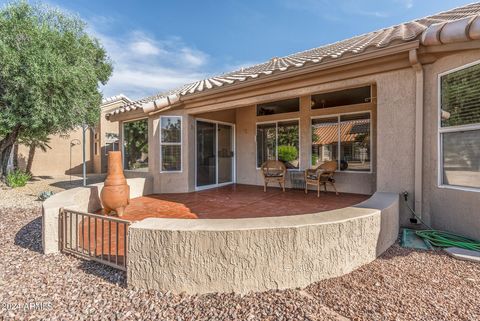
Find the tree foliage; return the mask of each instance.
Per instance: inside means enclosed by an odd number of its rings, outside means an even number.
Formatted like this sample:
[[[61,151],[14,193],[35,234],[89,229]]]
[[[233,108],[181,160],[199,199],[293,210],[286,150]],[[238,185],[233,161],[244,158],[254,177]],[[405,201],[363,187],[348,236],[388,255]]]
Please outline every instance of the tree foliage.
[[[67,132],[83,124],[92,125],[97,122],[100,113],[101,95],[98,84],[105,84],[112,73],[112,66],[106,52],[97,39],[87,35],[85,23],[80,19],[44,5],[31,5],[23,0],[6,5],[0,12],[0,150],[3,172],[0,168],[0,175],[4,173],[5,161],[13,145],[19,137],[34,137]]]
[[[141,164],[140,162],[143,154],[148,154],[148,120],[139,120],[136,121],[124,123],[124,128],[125,154],[124,156],[126,161],[125,168],[128,169],[133,169],[146,166],[146,164]]]

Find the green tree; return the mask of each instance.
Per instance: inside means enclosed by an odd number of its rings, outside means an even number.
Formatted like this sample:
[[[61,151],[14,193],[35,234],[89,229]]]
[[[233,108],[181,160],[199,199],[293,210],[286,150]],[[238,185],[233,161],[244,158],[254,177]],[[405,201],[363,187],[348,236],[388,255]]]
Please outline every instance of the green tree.
[[[20,137],[41,137],[46,134],[57,134],[67,132],[83,124],[92,125],[97,121],[100,113],[101,95],[98,84],[105,84],[112,73],[112,66],[106,52],[97,39],[87,35],[85,23],[78,18],[43,5],[30,5],[25,0],[6,5],[0,11],[0,178],[5,176],[8,159],[13,146]]]
[[[142,158],[142,154],[148,154],[148,120],[140,120],[138,121],[129,122],[124,124],[125,158],[126,163],[125,169],[133,169],[143,166],[137,162]]]

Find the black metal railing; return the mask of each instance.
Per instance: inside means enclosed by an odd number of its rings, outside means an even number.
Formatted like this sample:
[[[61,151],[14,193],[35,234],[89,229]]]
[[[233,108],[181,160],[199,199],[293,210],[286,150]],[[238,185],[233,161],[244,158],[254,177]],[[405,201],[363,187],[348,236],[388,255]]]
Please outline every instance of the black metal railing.
[[[70,210],[61,208],[60,213],[60,243],[62,252],[72,254],[86,259],[90,259],[125,271],[127,262],[127,237],[130,221],[112,217]]]

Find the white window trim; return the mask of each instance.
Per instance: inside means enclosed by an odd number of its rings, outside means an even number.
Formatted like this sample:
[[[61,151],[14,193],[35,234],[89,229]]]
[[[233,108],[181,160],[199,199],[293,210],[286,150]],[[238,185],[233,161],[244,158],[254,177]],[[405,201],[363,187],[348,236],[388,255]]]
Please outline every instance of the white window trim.
[[[124,121],[121,122],[121,138],[119,141],[121,145],[121,150],[120,148],[122,156],[122,167],[124,171],[134,172],[138,172],[140,170],[136,169],[125,169],[124,167],[125,143],[124,125],[128,123],[134,122],[142,120],[147,120],[147,130],[149,125],[148,118],[149,117],[140,117],[142,118],[137,118]],[[147,144],[149,144],[149,137],[147,133]],[[150,164],[148,164],[148,167],[150,167]]]
[[[444,184],[443,179],[443,149],[442,138],[444,133],[460,132],[463,131],[480,130],[480,123],[463,125],[444,127],[441,126],[441,78],[446,75],[480,64],[480,59],[453,69],[448,70],[442,73],[438,74],[437,79],[437,127],[438,131],[437,140],[437,154],[438,158],[437,175],[437,184],[439,188],[450,189],[473,192],[480,192],[480,187],[477,188],[465,186]]]
[[[301,163],[301,123],[300,118],[290,118],[286,119],[283,119],[267,121],[256,122],[255,131],[255,152],[256,150],[255,157],[255,165],[257,170],[261,170],[261,167],[257,167],[258,154],[257,137],[257,129],[258,125],[265,124],[275,124],[276,128],[276,158],[274,159],[278,160],[278,123],[292,121],[298,121],[299,131],[298,137],[299,143],[299,149],[298,153],[299,161],[299,167],[295,169],[287,169],[287,171],[300,171],[302,170],[300,165]]]
[[[160,173],[182,173],[183,171],[183,118],[182,116],[172,115],[166,115],[164,116],[160,116],[159,123],[160,132],[159,139],[159,143],[160,149],[159,148],[160,157],[159,155],[160,161]],[[168,143],[162,142],[162,118],[180,118],[181,123],[180,130],[180,142],[178,143]],[[179,145],[180,147],[180,170],[170,171],[166,170],[162,170],[163,166],[162,151],[162,147],[165,146],[177,146]]]
[[[338,173],[344,173],[365,174],[369,174],[373,173],[373,154],[374,142],[372,138],[373,136],[373,131],[372,110],[366,110],[364,111],[352,112],[331,114],[311,117],[310,122],[310,136],[311,138],[312,132],[312,121],[315,119],[330,118],[337,117],[337,124],[341,123],[340,122],[340,116],[348,115],[363,114],[369,114],[370,118],[370,149],[369,153],[370,161],[370,167],[369,171],[358,171],[346,170],[344,171],[338,170]],[[341,136],[340,130],[340,126],[338,129],[338,140],[339,142],[337,147],[338,149],[337,154],[338,152],[339,157],[341,153],[340,134]],[[309,160],[310,167],[313,167],[312,160],[312,153],[311,149],[312,143],[310,138]],[[340,169],[340,157],[337,161],[337,165]]]

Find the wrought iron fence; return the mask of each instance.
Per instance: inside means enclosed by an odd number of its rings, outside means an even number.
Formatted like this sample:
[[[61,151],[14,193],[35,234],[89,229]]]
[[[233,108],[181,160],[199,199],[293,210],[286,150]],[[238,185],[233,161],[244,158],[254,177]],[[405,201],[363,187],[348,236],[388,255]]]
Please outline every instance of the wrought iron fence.
[[[60,243],[62,252],[72,254],[86,259],[90,259],[125,271],[127,259],[127,237],[130,221],[112,217],[75,211],[61,208],[60,213]]]

